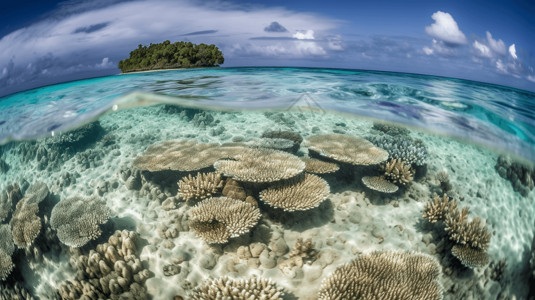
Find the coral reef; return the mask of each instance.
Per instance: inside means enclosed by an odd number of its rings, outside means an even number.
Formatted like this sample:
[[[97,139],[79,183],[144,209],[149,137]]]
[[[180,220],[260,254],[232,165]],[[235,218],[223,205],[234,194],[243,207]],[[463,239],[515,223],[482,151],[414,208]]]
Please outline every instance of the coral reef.
[[[384,172],[384,177],[391,182],[403,185],[412,182],[414,177],[415,171],[412,169],[410,164],[406,164],[400,159],[390,159],[381,167]]]
[[[282,300],[284,295],[284,290],[268,279],[255,277],[244,279],[234,279],[226,277],[215,279],[206,279],[201,285],[194,289],[190,296],[190,299],[195,300],[222,300],[227,299],[244,300],[253,299],[276,300]]]
[[[98,198],[94,197],[88,199],[81,197],[71,197],[60,201],[52,210],[50,221],[51,227],[57,231],[57,235],[60,241],[66,245],[72,247],[80,247],[84,245],[88,242],[96,239],[100,236],[102,232],[99,225],[107,222],[110,216],[110,212],[105,203]]]
[[[7,173],[9,171],[10,167],[5,161],[5,160],[0,157],[0,174],[5,173]]]
[[[293,143],[293,147],[291,147],[290,151],[294,153],[298,151],[303,140],[302,136],[298,133],[297,132],[278,130],[273,131],[269,130],[271,131],[266,131],[262,133],[261,137],[263,138],[276,139],[283,139],[291,141]]]
[[[18,247],[25,248],[29,247],[40,233],[42,225],[40,217],[36,214],[39,212],[39,203],[47,197],[49,192],[48,187],[43,182],[37,182],[26,190],[24,197],[18,202],[18,203],[10,221],[11,231],[12,229],[13,240]]]
[[[450,182],[448,173],[444,170],[441,170],[435,174],[435,178],[438,183],[439,183],[443,194],[447,193],[452,190],[452,186]]]
[[[209,167],[214,164],[217,160],[227,158],[233,158],[245,150],[245,147],[235,146],[224,146],[213,143],[199,143],[193,140],[168,140],[148,147],[143,154],[139,156],[135,159],[133,164],[136,168],[153,172],[166,170],[185,171],[194,171]]]
[[[305,163],[305,172],[316,174],[324,174],[333,173],[339,170],[341,168],[336,163],[328,162],[313,158],[309,158],[307,157],[305,158],[301,158]]]
[[[74,280],[65,282],[59,287],[58,292],[59,297],[66,300],[83,299],[138,299],[140,300],[149,299],[144,284],[150,275],[149,271],[144,268],[137,254],[137,235],[135,232],[123,230],[124,231],[117,231],[109,238],[107,243],[97,245],[96,250],[90,250],[89,254],[85,255],[74,254],[70,261],[72,266],[76,268],[77,272]]]
[[[442,287],[440,281],[442,272],[439,262],[431,256],[418,253],[395,251],[375,252],[360,255],[351,262],[336,269],[333,273],[323,280],[319,293],[318,300],[366,299],[422,299],[437,300],[442,299]]]
[[[305,163],[296,156],[285,152],[263,148],[257,149],[244,149],[241,153],[234,156],[234,160],[220,160],[214,163],[215,169],[219,172],[238,181],[259,183],[264,182],[273,182],[293,177],[301,173],[305,167]]]
[[[11,232],[9,224],[1,224],[0,227],[0,281],[4,281],[9,275],[13,269],[14,265],[11,259],[11,255],[12,255],[15,249],[13,242],[13,238]]]
[[[396,192],[399,188],[398,186],[385,179],[385,177],[383,176],[364,176],[361,180],[364,185],[370,189],[378,191],[384,193],[392,193]]]
[[[305,262],[311,263],[317,259],[318,251],[314,247],[314,242],[310,239],[305,240],[298,238],[294,247],[292,251],[288,254],[289,258],[278,263],[278,267],[284,274],[291,275],[292,269],[296,267],[301,268]]]
[[[259,138],[261,139],[256,139],[246,142],[246,146],[247,145],[253,148],[266,148],[284,151],[295,152],[291,150],[293,149],[295,144],[291,141],[286,139],[278,138]]]
[[[217,197],[204,200],[200,202],[189,210],[190,222],[189,227],[201,238],[208,243],[222,244],[228,242],[229,238],[237,237],[247,232],[256,225],[261,215],[259,209],[253,205],[242,201],[224,197]]]
[[[224,180],[223,182],[219,173],[212,172],[212,173],[199,173],[194,177],[189,173],[187,177],[183,177],[178,183],[179,189],[178,196],[182,199],[187,201],[192,200],[199,201],[211,197],[220,191],[223,186]]]
[[[456,257],[461,263],[467,267],[472,268],[477,268],[486,266],[488,264],[489,260],[488,254],[484,251],[480,249],[471,247],[467,245],[454,245],[451,250],[452,255]]]
[[[104,131],[99,121],[95,121],[80,127],[58,135],[56,135],[46,140],[47,144],[55,146],[63,149],[63,151],[75,150],[75,151],[86,146],[90,143],[96,141],[99,137]]]
[[[0,194],[0,222],[3,222],[9,215],[12,211],[13,205],[14,203],[18,203],[21,198],[22,200],[22,194],[19,185],[15,183],[11,185],[8,185],[5,191]]]
[[[509,156],[503,155],[499,155],[495,168],[499,175],[504,178],[510,181],[515,191],[526,197],[534,187],[535,177],[535,169],[533,165],[529,166],[518,162],[514,162]]]
[[[330,192],[330,187],[326,181],[316,175],[310,174],[304,174],[304,176],[298,176],[284,181],[276,182],[266,189],[261,191],[259,195],[260,200],[273,207],[282,209],[289,212],[296,211],[302,211],[311,209],[319,206],[328,196]]]
[[[444,194],[442,198],[437,195],[434,196],[433,201],[427,202],[424,207],[423,218],[427,219],[431,223],[435,223],[439,221],[443,221],[448,213],[452,211],[457,209],[457,202],[454,200],[450,202],[450,199],[447,194]]]
[[[390,158],[399,159],[410,165],[422,166],[426,163],[427,155],[427,149],[421,140],[417,139],[413,139],[408,136],[403,135],[399,136],[392,136],[387,134],[385,135],[381,135],[368,137],[367,139],[377,146],[385,150],[390,154]]]
[[[17,282],[11,286],[7,284],[0,282],[0,300],[32,300],[35,298],[18,282]]]
[[[231,178],[227,178],[223,189],[222,191],[222,195],[229,198],[245,201],[246,200],[248,195],[247,191],[243,188],[239,182],[234,180]]]
[[[408,136],[410,132],[409,130],[403,127],[401,127],[384,123],[374,122],[372,128],[372,129],[383,132],[384,133],[393,136]]]
[[[372,143],[365,139],[358,137],[340,134],[325,134],[321,135],[315,135],[307,138],[306,143],[309,149],[320,154],[320,155],[342,162],[349,163],[355,165],[371,165],[378,164],[387,160],[389,153],[386,151],[373,145]]]

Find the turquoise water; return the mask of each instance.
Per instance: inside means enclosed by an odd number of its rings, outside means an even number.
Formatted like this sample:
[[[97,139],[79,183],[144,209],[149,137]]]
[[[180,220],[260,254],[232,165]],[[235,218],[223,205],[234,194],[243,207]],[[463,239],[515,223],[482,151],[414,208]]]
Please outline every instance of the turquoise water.
[[[218,68],[211,69],[176,70],[119,75],[71,82],[49,86],[15,94],[0,99],[0,141],[27,139],[48,135],[52,131],[60,132],[101,114],[112,107],[119,97],[135,92],[153,93],[177,97],[177,103],[232,109],[286,109],[293,106],[308,106],[389,121],[459,138],[513,154],[535,161],[535,93],[501,86],[457,79],[412,74],[328,69],[276,68]]]
[[[411,74],[350,70],[294,68],[218,68],[163,71],[118,75],[52,85],[0,98],[0,300],[23,299],[203,299],[337,300],[400,299],[527,299],[535,295],[535,168],[535,94],[511,88],[463,80]]]

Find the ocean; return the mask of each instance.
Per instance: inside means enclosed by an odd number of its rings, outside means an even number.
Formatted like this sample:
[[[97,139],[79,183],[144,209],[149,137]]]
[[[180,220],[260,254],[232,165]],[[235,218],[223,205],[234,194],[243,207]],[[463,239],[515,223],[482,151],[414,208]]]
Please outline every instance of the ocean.
[[[414,74],[342,69],[249,67],[170,70],[116,75],[57,84],[0,97],[0,299],[527,299],[533,295],[535,208],[535,93],[481,82]]]

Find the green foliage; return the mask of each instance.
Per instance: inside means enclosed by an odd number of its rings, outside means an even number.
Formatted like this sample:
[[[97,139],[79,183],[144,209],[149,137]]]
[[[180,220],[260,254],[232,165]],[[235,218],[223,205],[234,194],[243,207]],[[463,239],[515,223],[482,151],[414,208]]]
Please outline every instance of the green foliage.
[[[202,43],[197,45],[190,42],[178,42],[172,43],[168,40],[158,44],[150,44],[148,47],[140,44],[137,49],[130,52],[130,57],[126,59],[119,61],[118,67],[123,72],[128,72],[160,69],[173,68],[184,68],[207,67],[217,66],[224,63],[224,58],[222,53],[214,44],[208,45]]]

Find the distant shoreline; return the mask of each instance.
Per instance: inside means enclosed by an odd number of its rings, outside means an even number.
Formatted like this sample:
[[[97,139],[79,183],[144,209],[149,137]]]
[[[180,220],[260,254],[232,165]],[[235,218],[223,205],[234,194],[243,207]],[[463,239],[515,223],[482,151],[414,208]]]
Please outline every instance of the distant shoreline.
[[[158,69],[144,70],[140,71],[124,72],[119,73],[118,75],[133,74],[139,73],[154,72],[159,71],[178,70],[197,69],[212,68],[216,68],[219,66],[211,66],[209,67],[202,67],[184,68],[172,68]]]

